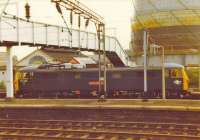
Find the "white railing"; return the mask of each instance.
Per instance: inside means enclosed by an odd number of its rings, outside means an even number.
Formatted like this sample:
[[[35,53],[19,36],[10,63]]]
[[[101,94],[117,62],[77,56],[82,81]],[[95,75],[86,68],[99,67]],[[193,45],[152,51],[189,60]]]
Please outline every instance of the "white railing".
[[[5,16],[0,19],[0,42],[8,41],[10,42],[25,43],[33,45],[40,45],[53,46],[64,47],[74,49],[97,51],[98,49],[98,43],[96,34],[94,33],[84,31],[74,30],[76,29],[71,30],[72,34],[70,34],[67,28],[55,25],[51,25],[43,23],[35,22],[17,18],[10,16]],[[106,36],[106,51],[109,52],[115,52],[125,65],[127,65],[128,61],[128,56],[117,39],[116,37],[112,37]]]

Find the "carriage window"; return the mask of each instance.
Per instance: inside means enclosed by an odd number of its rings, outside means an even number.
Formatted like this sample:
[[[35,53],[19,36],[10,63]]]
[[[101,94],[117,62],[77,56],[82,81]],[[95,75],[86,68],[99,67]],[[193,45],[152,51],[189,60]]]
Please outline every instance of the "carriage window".
[[[112,76],[113,79],[120,79],[121,78],[121,74],[117,73],[114,73]]]
[[[81,75],[79,74],[75,74],[74,78],[76,79],[80,79],[81,77]]]

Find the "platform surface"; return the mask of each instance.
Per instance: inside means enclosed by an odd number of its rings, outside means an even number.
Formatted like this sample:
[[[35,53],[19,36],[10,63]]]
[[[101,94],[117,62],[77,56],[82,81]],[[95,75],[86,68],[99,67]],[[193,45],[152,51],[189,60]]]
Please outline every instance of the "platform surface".
[[[152,100],[148,100],[144,101],[144,100],[123,99],[109,99],[103,102],[98,102],[98,100],[96,99],[17,99],[7,100],[3,99],[1,100],[0,101],[0,109],[3,108],[50,108],[54,109],[59,108],[78,108],[82,109],[86,108],[89,109],[89,108],[93,109],[97,108],[98,109],[121,109],[150,110],[165,110],[190,111],[200,111],[200,100],[162,100],[158,99]]]

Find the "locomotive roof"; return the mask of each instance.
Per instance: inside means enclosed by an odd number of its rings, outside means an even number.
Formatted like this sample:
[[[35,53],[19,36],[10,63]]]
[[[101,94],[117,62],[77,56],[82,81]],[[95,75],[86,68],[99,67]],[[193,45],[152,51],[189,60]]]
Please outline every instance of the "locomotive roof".
[[[20,70],[20,71],[25,72],[57,72],[61,71],[59,72],[63,71],[76,72],[91,72],[96,71],[99,69],[97,68],[85,68],[69,69],[64,69],[54,68],[44,69],[44,68],[42,69],[38,67],[26,67],[21,69]],[[141,71],[143,70],[143,66],[139,66],[135,67],[123,67],[111,68],[107,68],[107,71],[130,71],[132,70]],[[184,67],[176,67],[169,65],[170,66],[166,66],[165,69],[181,69]],[[148,70],[161,70],[162,67],[148,67]]]

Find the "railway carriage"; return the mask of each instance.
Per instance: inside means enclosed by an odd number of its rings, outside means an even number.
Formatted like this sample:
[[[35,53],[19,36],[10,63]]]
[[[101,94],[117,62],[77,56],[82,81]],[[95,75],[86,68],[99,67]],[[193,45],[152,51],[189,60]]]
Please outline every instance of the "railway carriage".
[[[23,78],[18,78],[18,88],[16,88],[16,96],[31,97],[41,97],[48,98],[52,97],[63,98],[71,97],[88,98],[96,98],[98,95],[98,86],[99,88],[98,76],[99,72],[97,68],[73,69],[66,69],[61,67],[41,66],[37,68],[29,70],[25,69],[21,70],[20,72]],[[162,69],[159,67],[150,67],[147,72],[148,79],[147,77],[148,92],[146,93],[143,92],[144,86],[144,75],[142,67],[136,67],[134,68],[127,67],[123,68],[115,68],[107,69],[106,74],[107,96],[111,98],[136,98],[140,97],[155,98],[161,98],[162,88]],[[183,66],[175,65],[166,65],[165,69],[166,91],[168,98],[177,98],[184,97],[188,95],[189,80]],[[103,84],[101,84],[102,88],[103,90]]]

